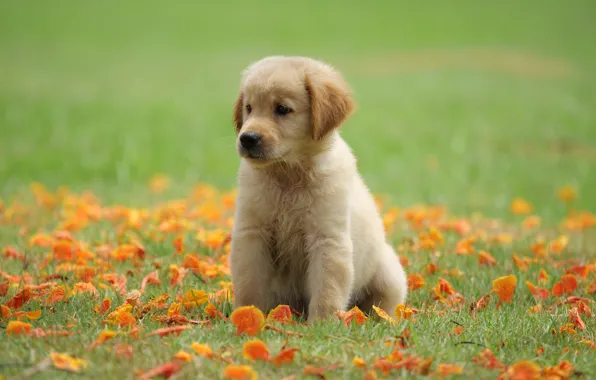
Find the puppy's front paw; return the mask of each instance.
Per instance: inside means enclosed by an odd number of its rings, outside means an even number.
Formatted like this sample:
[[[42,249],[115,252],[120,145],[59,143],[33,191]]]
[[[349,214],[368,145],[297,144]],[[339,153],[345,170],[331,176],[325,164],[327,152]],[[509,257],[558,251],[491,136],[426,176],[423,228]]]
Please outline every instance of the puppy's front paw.
[[[323,320],[327,319],[332,316],[339,310],[343,310],[343,306],[340,302],[328,303],[315,302],[311,302],[309,306],[308,316],[307,323],[312,324],[318,320]]]

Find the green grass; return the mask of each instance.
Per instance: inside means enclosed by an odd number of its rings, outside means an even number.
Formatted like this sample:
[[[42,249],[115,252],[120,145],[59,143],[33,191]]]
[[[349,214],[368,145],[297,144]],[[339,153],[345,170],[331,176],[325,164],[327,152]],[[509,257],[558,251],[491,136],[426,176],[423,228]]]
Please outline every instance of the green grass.
[[[359,108],[341,132],[358,157],[360,171],[373,192],[387,196],[387,205],[405,208],[418,204],[443,204],[454,214],[470,218],[475,212],[502,220],[517,231],[522,219],[509,213],[510,200],[518,196],[529,200],[545,226],[538,232],[516,237],[512,246],[490,245],[486,247],[499,263],[495,268],[478,267],[477,257],[452,254],[457,236],[449,235],[439,257],[429,252],[403,253],[410,258],[408,273],[422,273],[427,263],[437,259],[440,270],[457,268],[466,275],[460,279],[440,273],[426,276],[427,286],[412,293],[409,304],[427,312],[394,327],[378,322],[347,328],[332,321],[313,328],[298,326],[287,328],[306,334],[300,339],[268,331],[259,334],[275,354],[284,343],[301,349],[293,365],[277,369],[269,364],[253,364],[260,378],[278,378],[299,372],[307,365],[323,366],[342,363],[344,368],[330,373],[330,377],[360,378],[363,374],[350,364],[355,355],[370,363],[391,351],[382,341],[411,330],[410,352],[435,362],[464,365],[465,376],[496,378],[498,371],[484,372],[470,359],[486,346],[506,364],[529,358],[546,367],[567,359],[589,378],[596,375],[592,352],[580,339],[596,340],[594,318],[584,318],[588,328],[574,336],[550,333],[568,321],[566,305],[532,316],[526,310],[537,303],[523,284],[527,279],[536,284],[540,267],[550,272],[550,288],[571,265],[594,263],[594,233],[570,234],[570,246],[561,258],[572,260],[558,268],[549,258],[522,272],[512,264],[511,255],[532,256],[528,248],[540,233],[551,237],[568,210],[556,197],[556,190],[568,183],[578,189],[577,209],[596,211],[596,87],[595,4],[591,1],[412,2],[305,1],[290,3],[268,1],[223,3],[185,2],[41,2],[0,2],[0,200],[0,249],[10,245],[27,254],[27,268],[19,261],[1,257],[0,270],[17,275],[27,270],[39,284],[43,272],[55,273],[57,262],[42,271],[36,270],[48,249],[28,249],[28,237],[39,230],[52,232],[65,215],[34,207],[27,189],[34,180],[53,190],[64,185],[75,191],[93,190],[106,206],[114,204],[153,209],[168,200],[186,197],[196,183],[210,183],[223,190],[234,188],[238,159],[235,152],[232,108],[243,67],[269,54],[301,54],[325,59],[342,71],[354,89]],[[159,324],[144,318],[141,340],[132,340],[134,360],[123,360],[112,355],[113,340],[92,351],[86,350],[104,326],[90,308],[99,301],[82,294],[52,309],[35,300],[26,304],[25,310],[43,309],[43,317],[31,324],[45,329],[77,320],[74,336],[40,339],[9,337],[0,330],[0,374],[10,379],[42,361],[52,351],[69,352],[90,361],[82,377],[132,377],[135,370],[146,370],[170,360],[174,353],[195,341],[209,343],[215,352],[229,352],[232,360],[242,364],[241,345],[248,338],[235,336],[232,324],[214,321],[212,329],[196,328],[177,337],[144,337]],[[169,237],[158,243],[146,236],[153,224],[147,223],[140,234],[150,257],[136,267],[129,263],[117,264],[108,271],[122,273],[132,268],[126,289],[136,289],[157,260],[163,285],[149,288],[141,300],[166,292],[172,297],[192,288],[218,289],[220,278],[203,283],[189,275],[180,288],[167,287],[167,267],[173,263],[181,265],[182,257],[173,255]],[[519,278],[513,303],[496,310],[495,303],[472,319],[468,303],[489,292],[494,278],[511,273]],[[442,275],[467,299],[463,309],[435,316],[430,289]],[[225,364],[196,358],[181,371],[181,377],[218,378]],[[116,227],[102,221],[74,234],[81,242],[115,241]],[[151,194],[146,183],[160,171],[172,179],[172,187],[162,195]],[[14,201],[32,205],[22,223],[7,219]],[[190,251],[219,256],[196,244],[193,230],[185,232]],[[399,228],[390,237],[396,244],[415,231]],[[576,294],[585,296],[585,288],[594,278],[594,271],[581,282]],[[99,291],[116,305],[122,301],[112,289]],[[48,369],[37,377],[68,377],[67,373]],[[456,321],[467,328],[461,336],[451,336]],[[14,286],[0,302],[5,303],[18,289]],[[535,350],[544,345],[545,353],[536,359]],[[67,285],[79,281],[70,273]],[[17,233],[24,224],[29,229],[23,234]]]

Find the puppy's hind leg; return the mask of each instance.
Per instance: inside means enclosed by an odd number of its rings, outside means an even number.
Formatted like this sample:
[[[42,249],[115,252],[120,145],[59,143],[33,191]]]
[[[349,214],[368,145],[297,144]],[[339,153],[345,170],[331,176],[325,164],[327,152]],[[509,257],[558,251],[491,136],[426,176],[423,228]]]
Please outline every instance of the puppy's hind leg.
[[[387,244],[385,244],[378,269],[370,283],[368,297],[362,303],[364,307],[369,307],[376,306],[382,309],[391,316],[394,314],[397,305],[405,302],[407,295],[407,280],[405,272],[394,250]]]

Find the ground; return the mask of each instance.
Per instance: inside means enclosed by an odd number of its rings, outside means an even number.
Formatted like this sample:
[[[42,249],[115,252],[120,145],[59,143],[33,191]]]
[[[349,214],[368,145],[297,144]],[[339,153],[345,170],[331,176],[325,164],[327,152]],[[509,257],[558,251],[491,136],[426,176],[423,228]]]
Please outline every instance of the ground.
[[[87,3],[63,0],[56,2],[1,2],[0,6],[0,304],[4,305],[0,322],[0,377],[66,378],[75,370],[83,377],[132,378],[166,363],[179,378],[221,378],[227,365],[249,365],[259,378],[305,377],[309,367],[324,368],[328,378],[396,377],[461,371],[460,376],[491,378],[519,373],[526,366],[545,375],[554,371],[595,377],[596,318],[590,313],[595,297],[596,89],[595,4],[590,1],[503,1],[493,4],[468,1],[430,3],[331,1],[213,3],[103,2]],[[354,89],[359,109],[341,130],[357,156],[361,173],[379,200],[389,237],[406,265],[412,289],[405,308],[389,322],[371,314],[363,324],[343,322],[357,311],[308,328],[295,314],[290,325],[268,319],[254,337],[240,332],[229,317],[227,256],[238,158],[235,153],[232,108],[243,67],[268,54],[302,54],[324,59],[342,71]],[[297,348],[292,362],[280,365],[243,357],[243,344],[256,338],[266,343],[272,358],[283,349]],[[176,323],[191,327],[175,335],[149,335]],[[94,345],[103,330],[119,333],[108,340]],[[515,287],[499,291],[502,276],[506,285],[515,278]],[[489,349],[498,362],[488,369]],[[82,363],[55,354],[67,353]],[[167,293],[168,300],[150,300]],[[477,302],[490,293],[489,303]]]

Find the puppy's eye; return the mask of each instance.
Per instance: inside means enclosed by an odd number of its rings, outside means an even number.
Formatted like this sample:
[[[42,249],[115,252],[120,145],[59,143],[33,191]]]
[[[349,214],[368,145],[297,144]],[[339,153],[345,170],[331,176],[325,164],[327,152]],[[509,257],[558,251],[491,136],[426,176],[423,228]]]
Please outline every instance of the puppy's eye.
[[[275,113],[280,116],[284,116],[292,112],[292,109],[286,106],[282,105],[277,105],[275,109]]]
[[[252,112],[252,108],[251,105],[246,105],[246,109],[248,115],[249,114]]]

